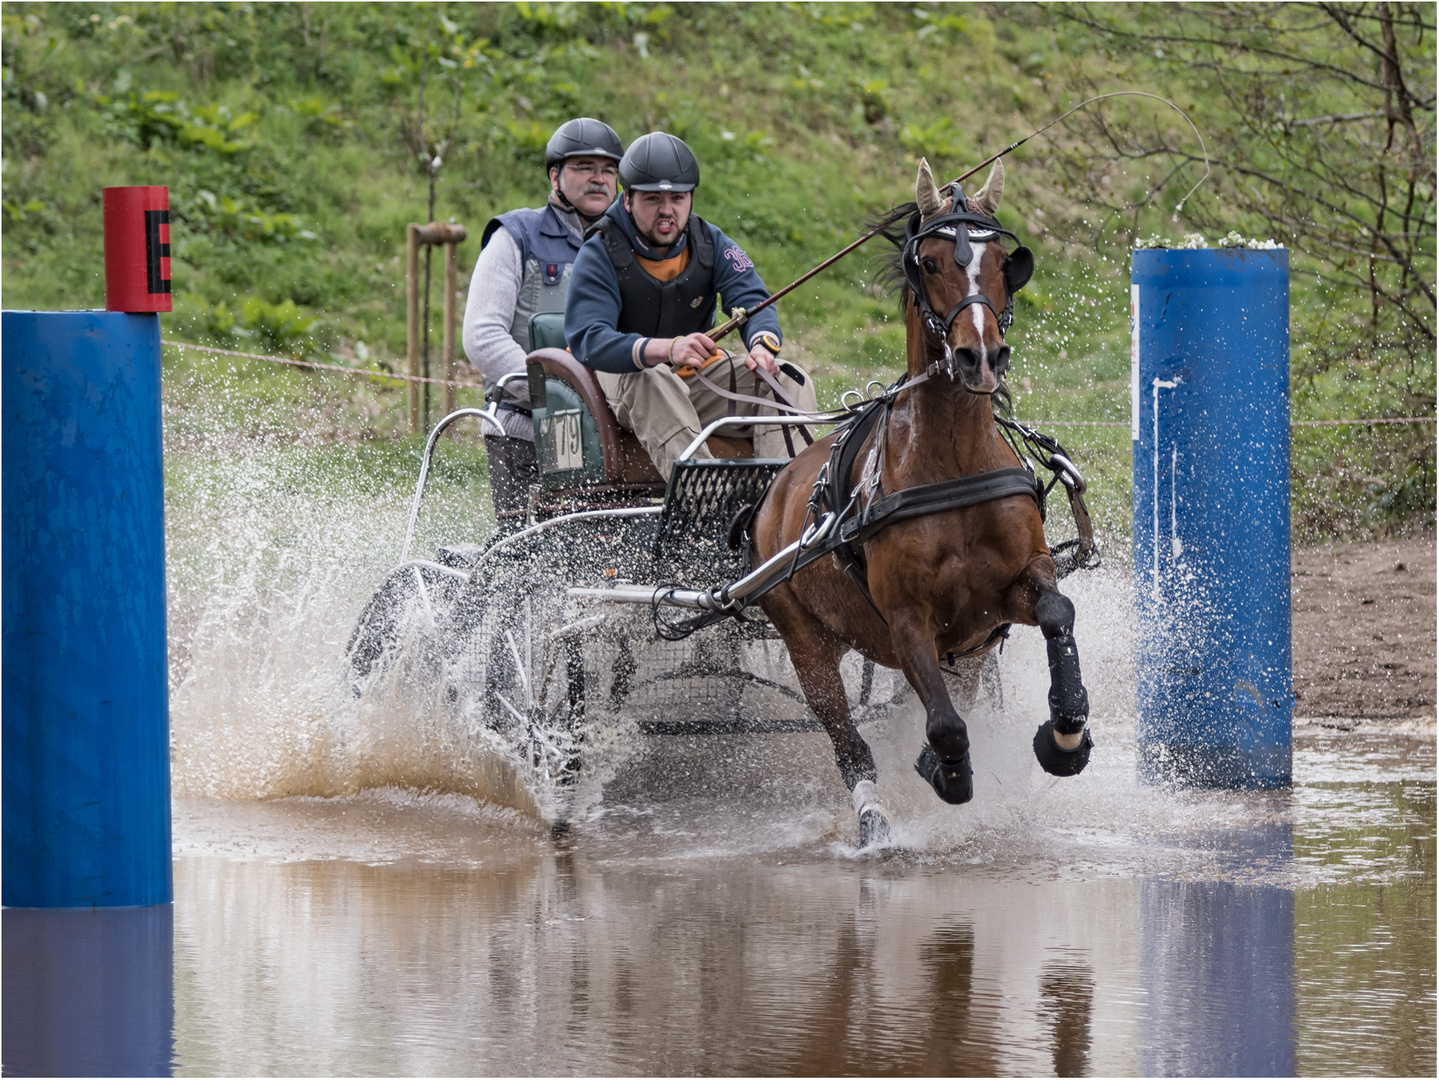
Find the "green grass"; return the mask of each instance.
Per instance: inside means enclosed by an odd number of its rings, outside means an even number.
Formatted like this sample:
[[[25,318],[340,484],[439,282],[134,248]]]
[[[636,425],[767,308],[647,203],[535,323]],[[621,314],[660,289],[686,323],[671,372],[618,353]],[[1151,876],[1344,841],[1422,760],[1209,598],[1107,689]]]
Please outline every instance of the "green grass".
[[[426,179],[400,132],[414,121],[422,69],[428,84],[426,137],[443,137],[459,87],[457,136],[439,173],[436,217],[455,217],[471,231],[459,254],[465,284],[489,216],[545,197],[539,154],[552,128],[577,112],[605,116],[626,138],[660,127],[687,138],[703,164],[696,209],[743,243],[774,289],[848,243],[876,214],[911,197],[915,162],[924,153],[939,175],[955,175],[1109,80],[1172,94],[1210,131],[1234,121],[1203,81],[1113,49],[1039,6],[646,4],[186,5],[9,3],[4,7],[3,275],[7,307],[74,308],[103,305],[100,187],[112,184],[166,183],[172,196],[175,311],[162,319],[166,338],[312,358],[379,373],[404,367],[404,223],[425,218]],[[1128,247],[1133,235],[1184,233],[1169,204],[1197,173],[1127,222],[1117,222],[1060,166],[1083,146],[1080,129],[1062,126],[1011,155],[1002,217],[1036,252],[1039,269],[1017,304],[1011,384],[1022,419],[1127,421]],[[165,350],[166,429],[173,452],[202,452],[230,435],[356,454],[397,490],[411,484],[419,446],[404,420],[405,389],[380,381]],[[1295,534],[1307,538],[1403,530],[1433,518],[1433,430],[1295,434]],[[889,382],[901,372],[905,337],[894,299],[875,292],[878,241],[799,289],[780,304],[791,355],[816,373],[822,404],[871,379]],[[1433,390],[1433,362],[1375,354],[1344,360],[1363,306],[1306,278],[1300,251],[1294,289],[1294,384],[1296,416],[1401,415]],[[1128,527],[1128,437],[1122,428],[1056,428],[1091,477],[1100,527],[1121,536]],[[1136,160],[1103,178],[1142,195],[1168,165]],[[1177,116],[1152,105],[1122,103],[1122,113],[1189,138]],[[1141,5],[1118,10],[1145,26],[1163,23],[1164,11]],[[432,356],[439,354],[439,284],[433,289]]]

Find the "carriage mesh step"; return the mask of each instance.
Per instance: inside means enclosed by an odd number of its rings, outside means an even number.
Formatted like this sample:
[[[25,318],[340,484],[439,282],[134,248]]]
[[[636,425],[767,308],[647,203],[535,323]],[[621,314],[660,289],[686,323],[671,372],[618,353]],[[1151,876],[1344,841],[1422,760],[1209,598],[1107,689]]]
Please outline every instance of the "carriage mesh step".
[[[723,551],[730,522],[742,506],[757,502],[768,488],[774,477],[789,461],[782,459],[701,459],[676,462],[672,469],[655,543],[655,551],[658,555],[675,542],[682,540],[689,544],[703,541]]]

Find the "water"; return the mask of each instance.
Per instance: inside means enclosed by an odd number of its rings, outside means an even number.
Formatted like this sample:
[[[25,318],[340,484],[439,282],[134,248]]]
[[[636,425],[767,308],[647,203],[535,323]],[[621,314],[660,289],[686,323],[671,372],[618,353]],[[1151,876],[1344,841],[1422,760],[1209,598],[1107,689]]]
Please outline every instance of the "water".
[[[567,838],[553,839],[512,760],[456,726],[445,702],[392,685],[354,696],[342,652],[349,628],[399,546],[405,493],[368,484],[361,468],[251,448],[223,466],[194,467],[170,510],[176,904],[172,909],[3,913],[5,1072],[173,1072],[180,1075],[700,1073],[1147,1074],[1435,1074],[1435,763],[1433,729],[1299,729],[1291,793],[1175,792],[1136,786],[1128,580],[1119,572],[1070,579],[1097,747],[1089,771],[1070,781],[1044,776],[1028,746],[1043,711],[1048,672],[1038,631],[1017,630],[1001,658],[1001,695],[972,710],[977,797],[964,808],[943,807],[910,769],[922,725],[912,712],[867,725],[897,841],[882,854],[855,852],[855,824],[826,739],[819,735],[623,737],[606,749],[601,776]]]

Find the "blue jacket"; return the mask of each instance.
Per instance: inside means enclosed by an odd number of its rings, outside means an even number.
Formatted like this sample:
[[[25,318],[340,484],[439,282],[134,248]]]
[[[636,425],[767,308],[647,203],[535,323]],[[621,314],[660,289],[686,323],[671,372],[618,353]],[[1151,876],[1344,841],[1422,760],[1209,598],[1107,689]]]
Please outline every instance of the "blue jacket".
[[[565,314],[565,334],[570,350],[580,362],[594,369],[614,373],[636,372],[636,344],[645,341],[640,335],[617,331],[622,302],[618,276],[601,235],[592,235],[581,248],[574,261]],[[721,294],[727,307],[740,306],[751,309],[770,295],[749,259],[739,245],[715,226],[707,223],[715,253],[713,291]],[[652,259],[658,257],[637,237],[632,218],[618,199],[606,213],[624,232],[640,255]],[[762,330],[780,336],[780,325],[774,307],[768,307],[741,328],[747,346]],[[666,257],[677,255],[683,247],[678,243]],[[714,325],[713,315],[706,322],[707,329]]]

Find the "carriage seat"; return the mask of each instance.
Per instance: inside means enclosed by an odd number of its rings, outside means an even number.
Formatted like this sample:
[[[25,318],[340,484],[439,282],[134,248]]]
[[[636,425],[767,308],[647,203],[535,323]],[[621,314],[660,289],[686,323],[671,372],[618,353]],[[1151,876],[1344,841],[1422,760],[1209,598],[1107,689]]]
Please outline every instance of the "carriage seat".
[[[556,348],[539,348],[527,355],[527,370],[531,404],[536,422],[536,442],[544,485],[557,491],[602,486],[638,494],[661,496],[666,487],[646,452],[634,435],[619,426],[593,371],[576,360],[568,351]],[[753,456],[752,440],[711,437],[706,444],[716,457],[735,458]],[[578,445],[559,446],[571,430]],[[598,455],[592,455],[588,444],[593,439]],[[564,433],[556,426],[566,417]]]

